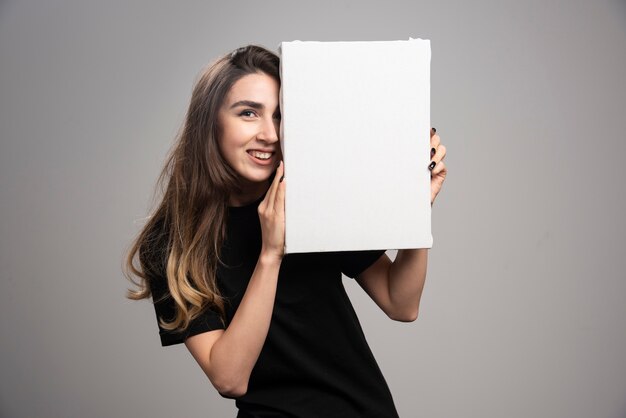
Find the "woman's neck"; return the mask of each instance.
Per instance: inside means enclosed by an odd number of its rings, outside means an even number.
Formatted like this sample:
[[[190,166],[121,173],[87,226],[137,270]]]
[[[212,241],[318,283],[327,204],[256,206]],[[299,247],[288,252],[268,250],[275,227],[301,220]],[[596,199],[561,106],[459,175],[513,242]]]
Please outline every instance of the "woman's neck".
[[[243,191],[243,193],[237,194],[233,194],[230,196],[229,205],[233,207],[245,206],[256,201],[262,197],[266,193],[269,188],[269,179],[267,182],[259,183],[255,184],[251,187]]]

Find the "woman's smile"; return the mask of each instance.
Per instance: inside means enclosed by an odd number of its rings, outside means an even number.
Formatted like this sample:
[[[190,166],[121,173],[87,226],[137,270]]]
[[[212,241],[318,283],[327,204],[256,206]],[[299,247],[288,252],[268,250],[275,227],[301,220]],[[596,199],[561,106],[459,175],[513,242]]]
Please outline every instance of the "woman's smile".
[[[267,157],[268,153],[259,153],[255,151],[248,151],[247,153],[250,157],[252,161],[256,164],[263,166],[269,166],[273,164],[274,158],[275,153],[270,153],[268,158],[260,158],[263,157]]]

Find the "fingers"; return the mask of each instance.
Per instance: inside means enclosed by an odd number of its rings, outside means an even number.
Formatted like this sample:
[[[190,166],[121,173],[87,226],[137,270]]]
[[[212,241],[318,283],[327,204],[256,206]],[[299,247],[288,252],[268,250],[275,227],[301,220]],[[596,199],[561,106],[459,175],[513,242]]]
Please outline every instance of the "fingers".
[[[440,144],[439,146],[435,148],[435,153],[431,155],[431,160],[438,162],[444,159],[446,154],[446,149],[444,145]]]
[[[431,163],[429,166],[429,170],[433,168],[430,166],[432,165],[432,161],[434,157],[436,154],[437,149],[440,143],[440,139],[438,135],[436,135],[436,128],[432,127],[430,131],[430,144],[431,148],[430,153]]]
[[[443,171],[447,172],[447,169],[444,162],[440,160],[432,170],[431,172],[431,176],[434,176],[442,172]]]
[[[440,173],[443,171],[446,172],[446,168],[443,160],[446,154],[446,148],[443,144],[439,144],[435,149],[436,150],[434,154],[431,151],[431,162],[428,168],[431,172],[431,177]]]
[[[441,142],[439,135],[435,134],[431,134],[430,142],[431,148],[437,148]]]
[[[431,148],[431,161],[428,167],[429,170],[431,170],[431,174],[435,174],[442,170],[440,170],[438,168],[440,162],[445,158],[446,152],[446,148],[442,143],[437,146]],[[432,150],[436,150],[433,152]],[[432,137],[431,142],[432,144]]]
[[[281,182],[279,179],[279,183],[276,196],[276,200],[275,204],[274,209],[280,214],[284,213],[285,203],[284,204],[285,194],[285,181],[284,177]],[[277,173],[277,178],[280,174],[280,178],[284,176],[284,164],[281,168],[281,173]]]
[[[268,208],[271,214],[275,207],[275,203],[276,191],[279,185],[279,181],[282,176],[283,168],[283,161],[281,160],[278,167],[276,171],[276,175],[275,176],[268,192]]]

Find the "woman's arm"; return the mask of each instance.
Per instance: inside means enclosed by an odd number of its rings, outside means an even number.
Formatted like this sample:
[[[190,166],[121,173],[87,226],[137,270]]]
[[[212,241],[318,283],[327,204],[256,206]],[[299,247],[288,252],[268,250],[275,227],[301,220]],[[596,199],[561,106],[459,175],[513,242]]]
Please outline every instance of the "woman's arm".
[[[249,379],[265,341],[269,329],[276,294],[279,271],[284,255],[285,232],[284,199],[285,182],[283,182],[284,167],[281,160],[273,181],[263,200],[257,209],[261,226],[262,242],[260,255],[243,297],[227,329],[216,338],[211,332],[200,334],[205,337],[194,336],[187,339],[186,345],[218,391],[224,397],[239,397],[246,393]]]
[[[209,333],[205,333],[190,337],[185,342],[187,347],[217,390],[223,396],[235,398],[245,395],[251,372],[258,358],[268,333],[276,292],[281,259],[274,256],[267,255],[262,253],[257,263],[241,302],[229,326],[215,342],[209,345],[210,338]]]
[[[420,301],[425,282],[427,270],[428,248],[422,248],[420,249],[403,249],[399,250],[395,259],[389,269],[389,295],[393,309],[397,314],[401,318],[408,321],[414,321],[418,315]]]
[[[419,308],[419,304],[424,286],[427,270],[428,248],[404,249],[399,250],[393,264],[389,267],[388,284],[390,304],[396,315],[409,321],[417,319]],[[431,154],[431,162],[428,167],[431,172],[431,208],[436,197],[440,192],[447,173],[447,168],[443,161],[447,151],[435,129],[431,128],[430,136]]]
[[[417,317],[420,300],[426,277],[428,249],[400,249],[393,263],[385,254],[373,264],[356,277],[356,281],[381,309],[392,319],[397,321],[408,322],[414,321]]]

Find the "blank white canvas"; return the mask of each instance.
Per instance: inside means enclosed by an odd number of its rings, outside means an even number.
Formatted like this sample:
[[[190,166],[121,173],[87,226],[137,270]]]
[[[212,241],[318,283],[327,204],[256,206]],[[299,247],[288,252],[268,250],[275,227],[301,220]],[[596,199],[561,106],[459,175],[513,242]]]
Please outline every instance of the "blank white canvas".
[[[324,42],[302,41],[282,42],[278,50],[281,57],[281,144],[285,167],[286,188],[285,195],[285,253],[292,253],[384,249],[432,248],[430,190],[430,172],[427,167],[430,162],[430,40],[411,39],[402,41]]]

